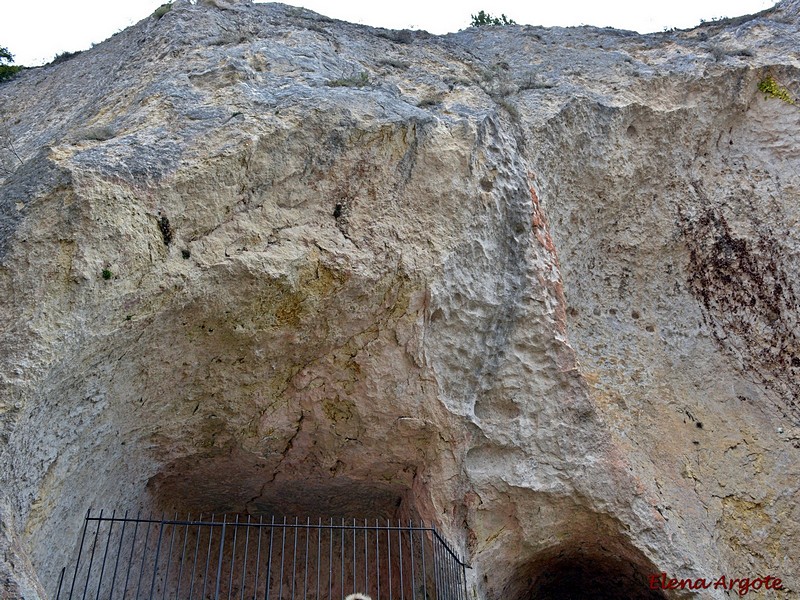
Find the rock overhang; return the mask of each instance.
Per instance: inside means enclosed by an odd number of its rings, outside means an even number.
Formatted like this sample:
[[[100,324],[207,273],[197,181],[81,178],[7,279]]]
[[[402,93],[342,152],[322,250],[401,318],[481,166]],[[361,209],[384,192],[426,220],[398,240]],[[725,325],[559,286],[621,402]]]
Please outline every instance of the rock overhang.
[[[531,592],[518,582],[542,565],[567,574],[600,564],[612,579],[620,565],[557,518],[504,518],[565,510],[560,496],[580,497],[581,514],[613,514],[603,533],[631,555],[639,576],[651,568],[749,568],[729,539],[731,525],[780,518],[785,492],[765,485],[745,504],[749,481],[730,482],[740,446],[774,428],[782,387],[758,382],[790,373],[770,356],[736,362],[742,344],[724,345],[730,325],[692,292],[688,256],[709,249],[694,210],[715,200],[697,191],[713,184],[728,192],[710,222],[725,222],[731,235],[775,236],[766,210],[743,203],[740,187],[791,222],[793,209],[779,197],[794,190],[769,147],[792,153],[766,119],[793,122],[788,108],[753,91],[768,70],[791,84],[797,71],[774,57],[795,33],[784,28],[772,51],[758,28],[769,27],[769,15],[734,25],[736,45],[722,23],[697,31],[643,37],[595,29],[467,31],[443,38],[375,36],[369,28],[336,23],[278,6],[241,6],[225,9],[185,5],[114,37],[107,47],[126,52],[128,65],[112,80],[103,47],[5,86],[10,92],[35,81],[47,91],[62,76],[99,67],[95,99],[68,108],[43,92],[26,113],[33,120],[47,106],[60,126],[31,126],[21,137],[26,151],[52,146],[4,181],[11,253],[3,258],[9,356],[6,383],[19,407],[5,418],[14,426],[6,471],[16,484],[11,499],[37,566],[53,555],[44,543],[61,519],[77,528],[85,504],[115,497],[146,506],[191,501],[189,490],[215,471],[242,481],[241,496],[270,498],[269,478],[293,488],[311,472],[317,489],[356,481],[369,498],[413,498],[417,513],[435,517],[460,538],[490,580],[474,582],[480,593]],[[703,508],[724,524],[712,544],[678,535],[672,524],[677,500],[700,530]],[[744,262],[765,273],[791,271],[791,232],[774,258],[757,250]],[[71,175],[43,192],[28,190],[36,164]],[[767,463],[785,465],[793,433],[762,449]],[[124,90],[137,63],[152,77],[131,99]],[[724,497],[699,485],[715,473],[739,492]],[[728,373],[736,393],[730,398],[707,378],[713,370]],[[747,423],[741,441],[723,433],[744,426],[727,414],[732,401]],[[219,505],[224,480],[208,493],[206,506]],[[778,545],[764,567],[784,566]],[[645,213],[660,218],[658,235],[648,230]],[[165,214],[174,234],[167,245],[160,223]],[[752,149],[748,164],[736,149],[743,139]],[[753,56],[733,52],[748,40]],[[664,281],[642,276],[666,269]],[[41,301],[31,308],[19,289]],[[691,371],[700,356],[711,367]],[[559,543],[541,545],[558,531]]]

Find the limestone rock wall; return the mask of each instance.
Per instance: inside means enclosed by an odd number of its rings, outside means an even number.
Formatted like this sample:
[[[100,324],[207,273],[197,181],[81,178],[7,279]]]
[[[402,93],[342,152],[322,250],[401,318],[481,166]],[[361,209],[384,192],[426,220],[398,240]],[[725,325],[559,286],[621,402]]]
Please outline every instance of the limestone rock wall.
[[[550,29],[528,26],[472,29],[442,37],[353,26],[281,4],[194,3],[178,0],[164,16],[149,18],[68,61],[28,71],[0,88],[3,111],[0,194],[0,462],[2,474],[0,568],[6,590],[30,598],[54,594],[61,568],[74,554],[85,509],[407,517],[436,521],[470,562],[469,587],[476,598],[554,598],[591,593],[597,598],[664,598],[643,588],[648,574],[664,571],[682,577],[778,575],[787,598],[800,589],[798,349],[798,108],[757,90],[767,76],[799,96],[797,0],[788,0],[763,14],[652,36],[598,28]]]

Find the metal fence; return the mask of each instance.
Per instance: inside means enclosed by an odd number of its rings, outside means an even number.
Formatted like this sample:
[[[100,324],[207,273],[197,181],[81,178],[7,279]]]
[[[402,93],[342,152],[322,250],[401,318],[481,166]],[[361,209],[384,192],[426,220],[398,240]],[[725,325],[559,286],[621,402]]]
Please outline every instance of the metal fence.
[[[55,600],[137,600],[141,599],[260,600],[342,600],[351,593],[363,593],[376,600],[467,600],[464,564],[435,528],[392,521],[343,520],[311,520],[216,516],[183,520],[123,515],[93,515],[88,511],[74,564],[62,570]]]

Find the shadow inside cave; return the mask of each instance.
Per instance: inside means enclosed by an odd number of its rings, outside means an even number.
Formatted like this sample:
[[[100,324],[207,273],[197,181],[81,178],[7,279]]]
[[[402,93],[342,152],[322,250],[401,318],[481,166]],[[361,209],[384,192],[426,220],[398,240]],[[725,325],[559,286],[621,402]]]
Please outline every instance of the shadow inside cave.
[[[650,576],[660,572],[641,552],[622,539],[609,534],[605,539],[596,538],[589,542],[574,539],[544,551],[523,566],[518,578],[505,589],[507,597],[529,600],[662,600],[673,597],[673,593],[658,589],[651,589]]]

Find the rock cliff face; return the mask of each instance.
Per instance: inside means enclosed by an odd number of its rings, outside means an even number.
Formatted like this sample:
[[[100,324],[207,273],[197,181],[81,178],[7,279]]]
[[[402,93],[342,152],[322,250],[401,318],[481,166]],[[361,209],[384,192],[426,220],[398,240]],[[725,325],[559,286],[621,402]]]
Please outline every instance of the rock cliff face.
[[[781,577],[784,592],[754,592],[752,597],[787,598],[800,592],[800,406],[800,279],[800,109],[758,89],[767,80],[800,96],[798,0],[787,0],[766,13],[653,36],[598,28],[550,29],[529,26],[471,29],[441,37],[355,26],[289,6],[241,2],[193,4],[180,0],[163,17],[150,17],[75,58],[26,72],[0,88],[3,114],[0,193],[0,572],[6,597],[53,596],[61,567],[73,556],[86,508],[410,517],[436,521],[470,562],[469,592],[479,599],[683,597],[647,591],[646,576],[662,571],[676,577]],[[702,597],[728,598],[713,588]]]

